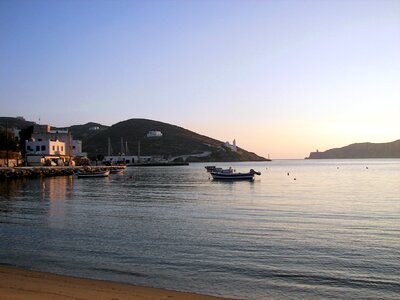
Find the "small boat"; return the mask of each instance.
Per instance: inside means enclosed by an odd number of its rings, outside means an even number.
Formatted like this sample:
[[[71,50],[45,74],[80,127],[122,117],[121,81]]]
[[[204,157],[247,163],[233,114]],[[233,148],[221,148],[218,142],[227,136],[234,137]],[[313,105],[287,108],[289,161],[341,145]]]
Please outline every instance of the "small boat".
[[[255,175],[261,175],[261,173],[257,172],[252,169],[249,172],[245,173],[237,173],[231,168],[227,169],[226,169],[219,171],[214,171],[210,172],[214,180],[253,180]]]
[[[218,168],[215,166],[205,166],[205,168],[207,171],[208,172],[215,172],[222,171],[222,168]]]
[[[82,171],[77,173],[78,178],[86,178],[101,177],[105,177],[109,176],[110,172],[110,170],[107,170],[103,171]]]
[[[110,170],[110,174],[121,174],[125,171],[124,170],[123,168],[113,168],[111,169]]]

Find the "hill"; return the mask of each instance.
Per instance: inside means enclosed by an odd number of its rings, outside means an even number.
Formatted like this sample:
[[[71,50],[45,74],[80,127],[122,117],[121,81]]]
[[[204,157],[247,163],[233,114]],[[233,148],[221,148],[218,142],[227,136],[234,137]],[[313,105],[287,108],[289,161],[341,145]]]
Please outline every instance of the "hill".
[[[26,121],[24,118],[20,117],[15,118],[13,117],[0,117],[0,126],[1,128],[5,128],[7,123],[8,128],[11,128],[24,129],[31,125],[35,124],[35,122],[30,121]]]
[[[114,124],[110,127],[104,127],[97,131],[96,134],[83,136],[83,150],[90,154],[97,153],[107,155],[108,138],[110,138],[114,156],[121,152],[121,138],[125,148],[125,141],[128,145],[128,154],[135,155],[138,153],[139,143],[140,141],[140,155],[157,155],[167,157],[172,157],[210,152],[209,156],[200,158],[192,157],[188,160],[194,161],[198,160],[205,161],[255,161],[266,160],[264,158],[240,148],[235,152],[223,146],[224,143],[215,139],[201,135],[181,127],[157,121],[145,119],[131,119]],[[160,138],[147,138],[147,133],[151,130],[160,130],[164,136]],[[78,126],[72,126],[71,130],[74,137]],[[81,131],[80,135],[84,134]]]
[[[392,142],[386,143],[357,143],[353,144],[340,148],[336,148],[332,149],[322,152],[311,152],[308,158],[311,159],[346,159],[355,158],[353,159],[362,158],[400,158],[400,139]]]
[[[108,129],[110,127],[98,123],[90,122],[83,125],[74,125],[70,127],[69,128],[72,134],[74,139],[83,140],[85,140],[95,136],[96,135],[101,131]]]
[[[75,125],[68,127],[72,134],[74,139],[82,140],[83,151],[88,153],[91,158],[97,155],[104,156],[108,154],[108,139],[110,138],[114,156],[121,154],[121,138],[125,149],[126,142],[128,146],[128,151],[124,151],[126,154],[137,155],[140,141],[140,155],[144,156],[151,155],[156,155],[168,158],[180,156],[188,156],[202,153],[203,157],[190,156],[187,161],[262,161],[266,159],[255,154],[238,147],[236,152],[225,146],[223,142],[174,125],[157,121],[145,119],[130,119],[115,124],[111,126],[106,126],[98,123],[92,122],[81,125]],[[26,121],[22,118],[0,117],[0,126],[5,126],[7,120],[9,128],[25,129],[35,122]],[[160,130],[163,135],[161,138],[147,138],[147,133],[151,130]],[[55,129],[58,127],[51,127]]]

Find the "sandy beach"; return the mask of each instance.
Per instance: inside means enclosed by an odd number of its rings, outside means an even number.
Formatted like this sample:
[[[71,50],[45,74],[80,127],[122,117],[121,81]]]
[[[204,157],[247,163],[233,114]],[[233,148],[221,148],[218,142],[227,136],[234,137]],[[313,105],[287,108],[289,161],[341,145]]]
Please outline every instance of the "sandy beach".
[[[223,299],[221,298],[190,293],[172,291],[161,289],[137,286],[106,281],[78,278],[28,270],[7,266],[0,266],[0,299],[9,300],[55,300],[78,299],[114,300],[137,299],[196,299],[200,300]]]

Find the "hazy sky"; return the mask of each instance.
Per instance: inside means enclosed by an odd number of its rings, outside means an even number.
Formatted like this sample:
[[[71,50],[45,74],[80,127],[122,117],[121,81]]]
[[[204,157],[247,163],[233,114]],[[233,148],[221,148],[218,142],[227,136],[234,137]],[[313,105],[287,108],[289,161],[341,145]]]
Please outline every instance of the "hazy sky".
[[[238,146],[272,158],[303,158],[316,149],[323,150],[356,142],[389,142],[400,138],[400,1],[322,1],[251,1],[213,0],[147,1],[34,0],[0,0],[0,116],[23,116],[28,120],[59,126],[82,124],[93,121],[108,125],[131,118],[147,118],[174,124],[223,141],[236,139]]]

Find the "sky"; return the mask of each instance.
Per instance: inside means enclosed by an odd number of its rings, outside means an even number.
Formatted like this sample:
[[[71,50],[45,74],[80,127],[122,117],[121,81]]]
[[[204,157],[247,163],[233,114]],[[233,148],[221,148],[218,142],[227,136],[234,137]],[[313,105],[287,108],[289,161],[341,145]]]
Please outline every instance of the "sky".
[[[222,141],[236,140],[238,146],[266,157],[277,158],[304,158],[317,149],[321,151],[358,142],[390,142],[400,138],[400,1],[304,0],[286,1],[236,0],[163,0],[159,1],[109,0],[47,0],[0,0],[0,116],[22,116],[29,120],[60,127],[94,122],[109,125],[132,118],[145,118],[173,124]]]

